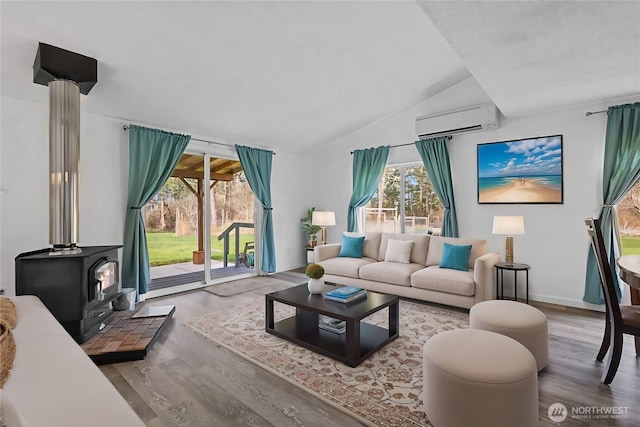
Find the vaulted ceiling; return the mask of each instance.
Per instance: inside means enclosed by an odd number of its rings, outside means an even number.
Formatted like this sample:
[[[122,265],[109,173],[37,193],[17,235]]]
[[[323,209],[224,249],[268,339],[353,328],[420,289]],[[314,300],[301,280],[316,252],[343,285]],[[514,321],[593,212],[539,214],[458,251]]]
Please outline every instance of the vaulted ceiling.
[[[640,2],[462,2],[362,1],[347,2],[299,1],[227,2],[223,1],[177,2],[15,2],[1,1],[0,6],[1,95],[46,104],[48,88],[32,83],[32,67],[39,41],[98,59],[99,81],[88,96],[82,96],[82,111],[201,136],[294,152],[311,152],[336,143],[341,137],[402,110],[472,76],[507,118],[640,94]]]

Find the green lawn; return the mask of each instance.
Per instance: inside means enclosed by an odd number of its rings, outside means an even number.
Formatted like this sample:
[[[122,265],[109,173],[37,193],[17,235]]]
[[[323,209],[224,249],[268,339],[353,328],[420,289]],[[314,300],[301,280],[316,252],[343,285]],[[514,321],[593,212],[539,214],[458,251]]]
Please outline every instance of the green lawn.
[[[640,236],[622,236],[621,242],[622,248],[622,255],[640,255]]]
[[[150,266],[158,266],[192,261],[192,255],[193,251],[197,250],[197,236],[192,236],[176,237],[173,232],[147,232],[147,240],[149,251]],[[211,237],[212,253],[211,258],[214,260],[223,261],[224,240],[217,240],[217,235]],[[229,262],[235,262],[235,238],[231,236],[229,244]],[[245,242],[254,241],[254,234],[240,235],[240,253],[244,248]]]

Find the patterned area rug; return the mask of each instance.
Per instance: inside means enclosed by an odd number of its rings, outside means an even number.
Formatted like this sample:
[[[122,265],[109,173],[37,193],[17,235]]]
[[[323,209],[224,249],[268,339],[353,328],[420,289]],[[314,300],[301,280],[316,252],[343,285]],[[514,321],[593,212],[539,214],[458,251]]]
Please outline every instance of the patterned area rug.
[[[468,314],[402,301],[400,305],[400,337],[376,353],[355,369],[265,332],[265,299],[257,299],[249,303],[206,315],[186,324],[213,341],[320,398],[367,425],[384,426],[431,426],[422,410],[422,348],[428,338],[442,331],[468,327]],[[388,327],[388,308],[365,318],[365,322]],[[294,315],[294,308],[275,302],[276,321]]]
[[[204,290],[212,294],[224,297],[235,295],[275,285],[280,285],[284,289],[288,287],[295,286],[295,284],[267,276],[255,276],[257,277],[243,279],[214,285],[204,288]]]

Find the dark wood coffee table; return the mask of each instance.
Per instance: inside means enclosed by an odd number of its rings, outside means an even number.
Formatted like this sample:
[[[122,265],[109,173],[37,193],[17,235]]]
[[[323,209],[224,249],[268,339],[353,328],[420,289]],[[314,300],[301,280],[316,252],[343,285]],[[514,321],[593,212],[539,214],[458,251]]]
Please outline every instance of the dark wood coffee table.
[[[325,300],[321,294],[313,295],[308,292],[307,285],[305,284],[266,295],[266,332],[270,333],[321,354],[342,362],[351,367],[356,367],[376,351],[399,336],[399,297],[368,291],[366,299],[347,304]],[[346,333],[340,334],[320,329],[318,325],[319,315],[326,315],[346,322]],[[386,307],[389,307],[389,328],[385,329],[360,320]],[[295,315],[278,322],[274,322],[274,301],[295,307],[296,311]],[[326,285],[326,290],[335,289],[334,285]]]

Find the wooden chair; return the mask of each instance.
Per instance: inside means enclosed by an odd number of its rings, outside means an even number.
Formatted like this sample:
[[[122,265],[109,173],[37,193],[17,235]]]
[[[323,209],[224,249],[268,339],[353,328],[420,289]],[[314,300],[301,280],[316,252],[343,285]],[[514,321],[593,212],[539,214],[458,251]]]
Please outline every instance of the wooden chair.
[[[606,316],[605,331],[602,344],[596,359],[602,361],[606,353],[610,350],[606,368],[602,378],[602,383],[607,384],[611,383],[617,371],[621,359],[624,333],[640,337],[640,306],[620,306],[618,302],[613,274],[606,250],[599,219],[590,218],[585,220],[592,247],[595,255],[603,289],[606,308]]]

